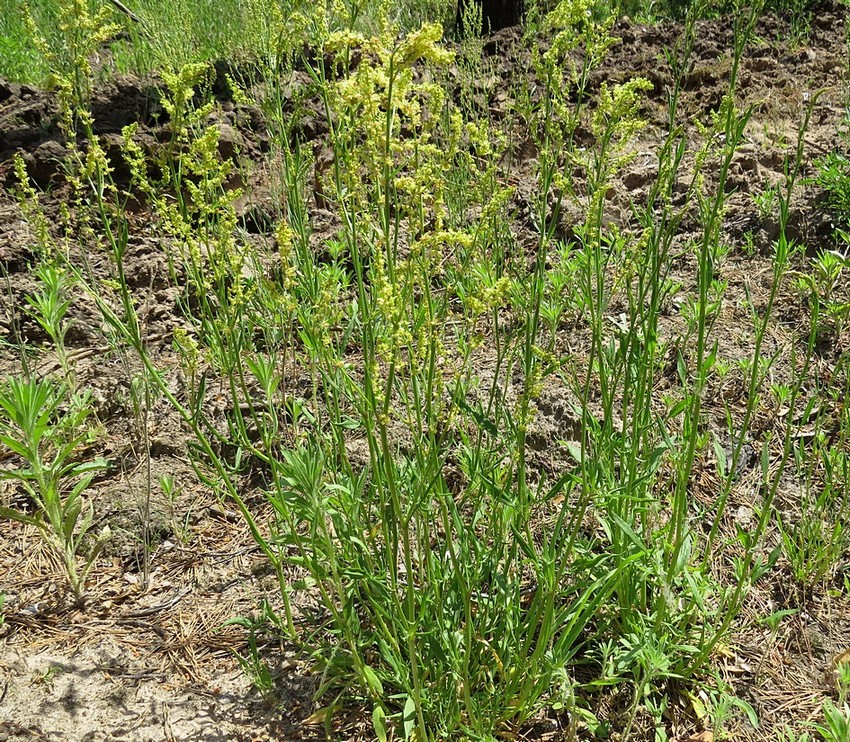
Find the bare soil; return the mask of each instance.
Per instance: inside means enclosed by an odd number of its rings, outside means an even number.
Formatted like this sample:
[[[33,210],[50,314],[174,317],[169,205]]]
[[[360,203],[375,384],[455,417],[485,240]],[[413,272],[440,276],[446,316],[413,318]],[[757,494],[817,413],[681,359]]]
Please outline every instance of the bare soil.
[[[197,481],[187,452],[187,433],[164,400],[157,400],[150,419],[151,481],[170,474],[178,486],[171,500],[154,485],[151,503],[146,503],[148,469],[130,400],[130,367],[106,346],[95,306],[81,295],[72,304],[73,328],[68,338],[80,388],[91,388],[101,434],[89,453],[109,458],[112,468],[94,482],[93,493],[99,524],[109,524],[114,536],[90,577],[90,599],[83,610],[68,606],[61,568],[31,528],[0,521],[0,593],[6,594],[0,625],[0,740],[200,740],[325,739],[325,726],[314,716],[317,679],[302,659],[276,637],[259,635],[259,650],[275,677],[273,690],[257,691],[235,656],[248,654],[248,630],[227,620],[259,614],[263,600],[275,601],[276,584],[240,518]],[[824,4],[805,40],[790,44],[788,20],[766,15],[744,59],[740,84],[741,104],[755,106],[745,145],[736,158],[723,234],[733,248],[719,272],[730,286],[720,321],[720,356],[734,364],[753,350],[748,311],[742,304],[746,286],[757,306],[763,306],[771,273],[769,248],[779,229],[776,215],[759,215],[751,195],[781,181],[807,103],[820,91],[806,138],[805,175],[813,175],[813,160],[842,145],[838,133],[850,96],[846,39],[847,6]],[[740,713],[726,729],[732,739],[771,740],[775,726],[816,718],[823,700],[833,694],[835,659],[850,650],[850,605],[826,590],[802,596],[780,568],[751,596],[730,643],[714,660],[719,674],[756,710],[762,725],[755,730]],[[37,283],[31,272],[35,238],[12,194],[12,154],[22,151],[29,175],[42,191],[45,211],[55,221],[68,192],[63,173],[64,145],[56,123],[57,107],[52,93],[0,80],[0,285],[0,374],[14,373],[20,366],[19,346],[49,346],[49,338],[22,309]],[[591,86],[643,75],[654,85],[641,110],[651,125],[641,133],[636,156],[609,197],[610,220],[629,226],[631,204],[644,198],[655,172],[670,76],[661,54],[682,35],[678,24],[642,25],[623,19],[614,29],[620,39]],[[246,195],[239,204],[248,239],[270,243],[277,204],[270,184],[269,137],[261,111],[232,101],[225,85],[218,85],[216,119],[222,132],[220,154],[235,161]],[[170,345],[174,331],[184,323],[161,244],[144,232],[145,206],[136,203],[135,230],[127,260],[129,279],[143,301],[145,330],[158,364],[179,389],[179,362]],[[93,102],[95,129],[113,155],[118,179],[124,177],[118,156],[121,127],[134,122],[152,144],[168,136],[168,122],[161,105],[157,81],[123,77],[98,87]],[[701,21],[683,100],[694,143],[698,141],[697,121],[706,122],[727,88],[732,20]],[[506,29],[489,39],[477,99],[497,120],[510,105],[517,76],[528,75],[530,54],[518,29]],[[543,390],[530,440],[534,465],[556,471],[568,455],[559,442],[577,437],[566,390],[553,383]],[[806,184],[792,203],[791,236],[805,245],[809,256],[834,247],[832,216],[821,207],[818,189]],[[537,241],[523,215],[533,188],[532,145],[518,132],[507,176],[517,185],[515,234],[519,245]],[[803,298],[789,289],[782,296],[764,353],[787,347],[808,320]],[[706,729],[692,709],[679,702],[670,709],[669,738],[707,742]],[[733,374],[723,387],[710,390],[706,410],[724,430],[724,402],[745,406],[743,378]],[[326,726],[331,739],[371,739],[362,709],[354,707],[337,714]],[[754,469],[735,490],[730,512],[744,528],[753,517],[757,494]],[[846,331],[818,349],[816,373],[828,375],[850,342]],[[522,739],[563,739],[563,721],[554,716],[531,725]],[[145,512],[155,536],[149,583],[144,584],[141,528]],[[559,347],[580,357],[586,351],[580,327],[566,328]],[[694,264],[684,257],[674,267],[684,295],[695,288]],[[317,205],[313,215],[317,241],[334,230],[334,216]],[[300,128],[321,152],[323,126],[308,110]],[[756,619],[786,607],[801,609],[772,632]],[[706,462],[704,479],[695,484],[694,497],[711,500],[713,463]],[[793,512],[796,489],[790,480],[780,494],[779,507]],[[10,483],[0,483],[0,499],[18,501],[23,495]],[[57,369],[58,361],[48,353],[37,360],[40,375]],[[765,430],[778,423],[775,410],[763,409],[758,420]],[[109,270],[101,258],[90,256],[94,272]],[[744,250],[745,233],[753,235],[754,253]],[[683,222],[683,241],[697,225]],[[670,328],[683,321],[671,311]],[[0,467],[11,458],[0,450]]]

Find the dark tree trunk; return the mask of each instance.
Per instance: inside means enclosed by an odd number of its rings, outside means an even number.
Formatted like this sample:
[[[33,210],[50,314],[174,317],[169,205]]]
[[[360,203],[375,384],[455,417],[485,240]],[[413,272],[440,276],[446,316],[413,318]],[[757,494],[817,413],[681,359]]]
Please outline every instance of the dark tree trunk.
[[[484,35],[509,27],[518,25],[522,22],[523,10],[523,0],[459,0],[457,9],[456,26],[458,33],[461,37],[469,34]],[[480,8],[482,27],[477,29],[466,29],[465,24],[466,8],[477,4]]]

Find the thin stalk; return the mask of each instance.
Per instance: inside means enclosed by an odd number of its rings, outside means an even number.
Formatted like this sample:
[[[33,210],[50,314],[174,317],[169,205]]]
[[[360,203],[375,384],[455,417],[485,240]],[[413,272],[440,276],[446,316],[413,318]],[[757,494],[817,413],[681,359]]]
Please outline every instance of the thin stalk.
[[[736,19],[734,50],[728,90],[725,100],[724,149],[718,172],[718,181],[712,198],[707,201],[697,193],[703,224],[703,231],[699,247],[697,339],[695,346],[695,361],[696,377],[689,393],[690,403],[685,416],[686,447],[683,459],[680,463],[674,494],[670,530],[673,549],[668,562],[667,579],[671,582],[678,567],[682,550],[687,542],[686,535],[688,504],[688,487],[695,460],[704,389],[708,379],[707,354],[709,291],[713,277],[713,259],[726,199],[725,185],[735,152],[753,111],[752,106],[739,116],[736,112],[734,98],[737,88],[737,76],[741,58],[761,11],[761,3],[755,3],[744,20]]]
[[[773,266],[773,276],[765,309],[761,314],[761,323],[757,325],[746,399],[755,401],[757,393],[763,382],[767,370],[762,370],[760,364],[763,343],[773,311],[782,280],[787,270],[793,250],[786,237],[787,225],[789,220],[791,199],[802,167],[806,133],[815,104],[823,91],[818,91],[812,98],[804,115],[804,120],[798,131],[793,165],[790,172],[786,172],[785,193],[779,200],[779,236]],[[715,519],[708,537],[705,553],[704,567],[711,554],[720,525],[720,517],[724,510],[733,485],[741,455],[746,441],[746,435],[755,411],[755,405],[751,403],[746,406],[739,434],[735,437],[732,455],[716,508],[718,514]]]

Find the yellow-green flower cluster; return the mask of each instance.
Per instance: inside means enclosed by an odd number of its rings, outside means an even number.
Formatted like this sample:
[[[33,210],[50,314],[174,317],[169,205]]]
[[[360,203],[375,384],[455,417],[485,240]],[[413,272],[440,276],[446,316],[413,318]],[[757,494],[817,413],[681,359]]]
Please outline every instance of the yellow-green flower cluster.
[[[493,132],[487,124],[483,122],[466,122],[465,129],[469,143],[479,157],[487,158],[493,155],[497,150],[502,151],[506,144],[506,138],[503,132]],[[494,137],[495,139],[496,147],[494,147]]]
[[[594,175],[590,208],[587,212],[587,219],[591,221],[597,218],[605,198],[612,176],[626,165],[636,154],[627,147],[635,134],[645,126],[645,121],[639,117],[638,112],[642,92],[652,88],[651,83],[643,78],[637,78],[611,88],[603,82],[600,89],[598,104],[591,123],[591,129],[599,144],[598,148],[585,155],[592,162],[584,163]]]
[[[49,228],[49,224],[39,203],[39,197],[38,193],[31,183],[27,172],[25,163],[20,153],[16,153],[13,158],[13,164],[17,185],[15,194],[19,205],[26,221],[33,229],[42,257],[46,257],[52,243]]]
[[[476,268],[473,273],[477,280],[477,285],[465,296],[465,303],[468,321],[474,322],[483,315],[503,306],[508,302],[512,287],[511,279],[505,275],[495,280],[486,272]]]
[[[146,159],[144,153],[135,139],[139,125],[135,122],[122,128],[122,152],[130,173],[132,183],[143,190],[147,196],[152,195],[152,185],[148,177]]]
[[[324,4],[310,7],[309,16],[303,11],[294,10],[285,16],[283,4],[264,0],[245,0],[242,4],[245,36],[252,48],[259,51],[261,63],[266,63],[273,67],[283,64],[291,66],[294,53],[302,49],[311,39],[309,32],[311,25],[324,26],[325,19]]]
[[[406,303],[401,289],[405,266],[398,265],[396,280],[391,280],[388,274],[383,248],[379,247],[373,251],[370,272],[377,319],[380,323],[380,329],[377,333],[376,354],[385,361],[397,360],[401,350],[411,344],[412,337],[406,321]]]
[[[297,276],[297,272],[294,259],[295,235],[293,230],[286,221],[281,221],[275,232],[275,236],[280,263],[281,273],[281,286],[284,291],[290,291],[294,287]]]
[[[184,248],[194,245],[195,249],[190,251],[192,263],[196,265],[201,263],[201,255],[196,242],[191,224],[187,221],[177,203],[155,184],[148,175],[148,164],[145,154],[136,140],[137,125],[135,123],[125,127],[122,131],[123,141],[122,147],[124,158],[130,172],[132,185],[141,191],[148,200],[151,210],[159,219],[162,232],[166,234]]]
[[[93,134],[88,140],[86,149],[79,162],[80,168],[70,179],[73,185],[81,192],[84,188],[86,183],[101,190],[99,196],[104,196],[106,191],[115,191],[115,185],[106,177],[113,171],[105,151],[97,138]],[[80,110],[78,119],[89,132],[93,124],[91,112]],[[68,145],[69,149],[73,154],[77,152],[76,144],[72,141]]]
[[[607,135],[619,146],[631,140],[637,132],[645,127],[646,122],[637,115],[642,97],[642,93],[652,89],[652,85],[647,79],[639,77],[610,88],[605,81],[600,86],[598,105],[593,119],[592,130],[597,139],[601,139]]]
[[[295,291],[298,275],[296,264],[295,245],[296,236],[290,225],[285,221],[281,221],[275,231],[275,241],[278,249],[279,267],[279,278],[267,288],[275,303],[280,314],[287,317],[294,315],[297,309],[297,302]]]
[[[480,222],[485,225],[491,220],[501,214],[514,195],[516,189],[512,186],[504,186],[496,189],[483,207],[480,218]]]
[[[198,86],[208,84],[210,75],[210,68],[208,64],[202,63],[191,63],[183,66],[178,72],[174,73],[164,70],[161,74],[169,94],[162,97],[161,105],[169,116],[173,140],[183,139],[188,135],[187,128],[191,123],[198,123],[204,119],[211,113],[213,106],[212,102],[195,109],[192,104]]]
[[[202,357],[199,346],[195,338],[191,335],[181,325],[174,328],[173,337],[173,343],[175,348],[180,354],[184,371],[189,377],[191,381],[195,379],[199,368]]]
[[[547,26],[556,33],[551,46],[543,56],[544,63],[550,72],[559,72],[562,64],[568,64],[572,83],[578,83],[579,71],[572,59],[570,53],[582,46],[585,57],[583,64],[587,67],[595,67],[601,62],[610,47],[620,40],[610,34],[615,18],[609,13],[600,21],[594,20],[594,12],[599,4],[594,0],[562,0],[547,17]]]
[[[341,60],[353,51],[360,50],[364,53],[379,56],[383,48],[380,39],[373,37],[367,37],[360,33],[355,32],[349,29],[344,29],[329,34],[323,45],[325,52],[336,55]]]
[[[430,277],[436,277],[443,273],[445,263],[450,259],[452,254],[456,249],[469,250],[473,246],[474,240],[473,236],[465,232],[456,230],[447,230],[445,231],[429,232],[418,239],[411,247],[411,260],[423,260]]]
[[[61,44],[51,43],[39,29],[28,6],[24,5],[24,20],[34,44],[46,62],[51,74],[51,82],[59,94],[60,110],[64,113],[86,108],[90,97],[93,74],[91,62],[94,53],[107,41],[120,31],[120,27],[109,20],[113,11],[106,5],[102,5],[95,14],[91,13],[89,0],[60,0],[57,4],[59,38],[63,39]]]
[[[213,125],[208,127],[191,144],[187,155],[183,155],[181,159],[188,173],[198,177],[197,183],[190,179],[185,179],[185,186],[191,198],[198,215],[202,218],[208,218],[221,213],[222,209],[237,199],[241,193],[238,189],[225,192],[225,188],[232,171],[232,163],[221,159],[218,152],[220,133],[218,128]]]
[[[443,30],[436,24],[427,24],[394,46],[390,37],[366,37],[348,30],[329,34],[323,49],[347,64],[352,51],[358,51],[362,59],[353,71],[337,81],[328,84],[326,90],[328,101],[337,122],[335,148],[336,163],[342,178],[340,199],[355,209],[367,209],[370,204],[382,202],[381,194],[393,185],[407,197],[409,205],[420,207],[422,200],[439,203],[438,190],[443,179],[440,170],[445,162],[430,168],[428,162],[441,158],[442,150],[430,142],[440,117],[431,114],[442,112],[445,93],[439,85],[414,82],[413,66],[420,58],[440,65],[450,60],[452,54],[438,45]],[[393,183],[385,182],[389,171],[394,172]]]
[[[540,113],[540,120],[532,131],[539,131],[538,143],[541,147],[540,158],[542,168],[547,166],[547,161],[559,164],[569,157],[575,131],[580,122],[586,101],[587,88],[590,72],[599,66],[612,45],[620,40],[610,33],[615,19],[609,8],[594,0],[562,0],[546,18],[546,24],[553,36],[552,45],[542,53],[535,44],[532,55],[532,64],[537,73],[545,82],[547,94],[544,98]],[[572,95],[575,91],[578,97],[577,102]]]
[[[449,64],[454,58],[454,54],[439,45],[443,32],[441,25],[436,23],[430,23],[422,26],[419,30],[412,33],[400,43],[395,53],[395,66],[398,70],[410,67],[416,62],[421,59],[440,65]]]
[[[195,176],[195,180],[185,178],[183,184],[189,197],[188,205],[191,209],[192,220],[198,224],[194,229],[187,223],[193,241],[206,251],[213,270],[213,279],[218,280],[240,276],[242,262],[241,257],[235,247],[233,235],[237,223],[232,203],[241,195],[238,189],[226,191],[225,187],[232,167],[231,163],[222,161],[218,154],[219,131],[215,126],[210,126],[191,143],[188,151],[180,156],[180,161],[186,172]],[[186,234],[185,229],[177,229],[176,234]]]
[[[332,334],[339,333],[344,320],[347,306],[349,306],[348,297],[340,280],[344,275],[336,266],[325,265],[318,272],[316,277],[319,285],[319,295],[312,313],[312,322],[326,346],[330,349],[330,341]]]
[[[145,155],[134,138],[135,126],[124,128],[124,151],[134,185],[142,190],[159,220],[162,232],[170,237],[181,253],[194,287],[217,312],[216,322],[221,336],[227,340],[236,324],[233,320],[246,308],[257,289],[257,282],[246,275],[245,256],[235,237],[237,221],[233,204],[240,194],[239,189],[228,189],[228,182],[232,169],[232,162],[222,160],[218,152],[219,130],[213,124],[203,129],[199,135],[189,140],[190,129],[185,129],[178,135],[185,143],[171,155],[176,159],[170,167],[179,167],[183,174],[181,182],[182,192],[176,196],[167,187],[167,180],[161,183],[150,182]],[[197,112],[189,113],[192,85],[207,68],[201,66],[193,66],[174,75],[169,75],[169,87],[172,97],[168,108],[186,123],[197,116]]]

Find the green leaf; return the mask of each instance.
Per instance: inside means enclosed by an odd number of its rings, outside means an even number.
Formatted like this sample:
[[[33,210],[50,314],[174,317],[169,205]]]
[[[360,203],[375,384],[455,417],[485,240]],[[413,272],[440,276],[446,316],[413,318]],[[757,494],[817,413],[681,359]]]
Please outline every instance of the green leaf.
[[[679,551],[676,566],[676,574],[680,574],[685,571],[686,566],[689,562],[691,556],[693,541],[693,537],[690,532],[686,532],[682,538],[682,545]]]
[[[373,727],[377,738],[379,742],[387,742],[386,714],[382,706],[376,705],[374,708],[372,716]]]
[[[640,554],[646,553],[647,548],[645,543],[628,522],[614,512],[609,513],[609,518],[617,524],[621,531],[632,543],[636,548]]]
[[[571,441],[567,441],[563,443],[566,446],[567,452],[575,462],[580,464],[582,461],[582,448],[580,442]]]
[[[725,477],[729,473],[727,458],[724,448],[718,439],[716,435],[713,438],[713,446],[717,462],[718,472],[721,477]]]
[[[379,698],[383,697],[384,690],[381,682],[374,670],[369,665],[364,665],[363,672],[368,687],[370,691],[375,698]]]
[[[404,706],[403,717],[403,726],[405,739],[410,740],[414,731],[416,718],[416,706],[412,697],[408,696]]]
[[[93,475],[89,473],[78,480],[66,498],[69,501],[75,499],[90,485]]]
[[[498,437],[498,428],[494,422],[488,418],[481,412],[472,408],[462,396],[456,390],[452,395],[453,402],[463,411],[472,416],[480,428],[492,436]]]
[[[12,451],[22,457],[28,460],[30,452],[26,445],[20,442],[11,436],[0,434],[0,442]]]
[[[749,703],[735,695],[730,695],[729,698],[733,706],[737,707],[746,714],[751,725],[755,729],[760,729],[760,724],[759,719],[757,714],[753,707]]]
[[[13,509],[0,506],[0,518],[8,519],[25,524],[41,528],[42,524],[34,518]]]
[[[102,457],[98,457],[90,461],[78,464],[74,470],[74,474],[77,475],[84,473],[101,471],[108,468],[109,464],[108,460]]]

